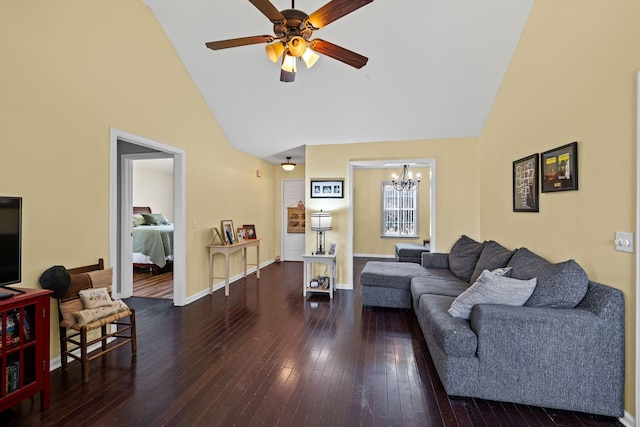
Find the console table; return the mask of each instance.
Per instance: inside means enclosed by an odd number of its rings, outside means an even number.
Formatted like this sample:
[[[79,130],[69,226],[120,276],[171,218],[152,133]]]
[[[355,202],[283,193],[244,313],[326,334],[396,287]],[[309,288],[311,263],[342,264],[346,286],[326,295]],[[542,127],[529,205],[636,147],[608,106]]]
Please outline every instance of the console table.
[[[225,296],[229,296],[229,257],[234,253],[242,250],[242,260],[244,276],[242,277],[247,277],[247,247],[256,247],[257,258],[256,259],[256,264],[249,264],[256,266],[256,272],[257,278],[260,278],[260,239],[253,239],[229,245],[209,245],[208,247],[210,252],[209,256],[210,260],[209,269],[209,295],[213,292],[213,278],[225,279]],[[217,254],[222,254],[225,258],[225,276],[214,276],[214,256]]]
[[[304,254],[302,256],[304,264],[303,294],[306,298],[307,292],[319,292],[328,293],[332,299],[335,286],[336,276],[336,254],[321,254],[323,255],[315,254]],[[313,268],[313,263],[321,263],[328,266],[330,271],[329,280],[329,285],[328,289],[324,289],[317,287],[311,288],[310,283],[314,274],[309,270]]]

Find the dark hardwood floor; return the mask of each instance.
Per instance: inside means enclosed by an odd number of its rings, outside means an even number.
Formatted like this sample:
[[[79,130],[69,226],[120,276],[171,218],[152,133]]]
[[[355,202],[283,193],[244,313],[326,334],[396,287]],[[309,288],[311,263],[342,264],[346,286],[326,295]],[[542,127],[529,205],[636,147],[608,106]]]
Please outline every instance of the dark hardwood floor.
[[[83,385],[78,362],[70,363],[67,374],[57,370],[51,373],[51,408],[40,413],[38,396],[0,415],[1,426],[338,426],[620,426],[615,419],[584,414],[490,401],[448,397],[439,381],[414,315],[410,312],[380,309],[362,311],[359,285],[352,291],[338,290],[332,301],[325,293],[302,297],[302,263],[285,262],[264,267],[260,281],[253,275],[232,284],[229,298],[220,290],[185,307],[174,307],[168,299],[131,298],[126,302],[136,308],[138,327],[138,356],[131,360],[129,347],[124,347],[90,364],[90,381]],[[355,284],[366,258],[355,262]]]

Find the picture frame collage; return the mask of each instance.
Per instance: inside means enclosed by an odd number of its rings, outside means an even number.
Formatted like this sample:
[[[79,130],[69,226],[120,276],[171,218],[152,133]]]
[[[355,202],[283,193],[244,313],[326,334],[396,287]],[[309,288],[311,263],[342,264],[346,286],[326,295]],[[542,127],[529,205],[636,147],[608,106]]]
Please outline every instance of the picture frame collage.
[[[539,192],[546,193],[565,191],[578,190],[578,149],[577,142],[573,142],[541,153],[533,154],[513,162],[512,178],[513,212],[539,212]]]

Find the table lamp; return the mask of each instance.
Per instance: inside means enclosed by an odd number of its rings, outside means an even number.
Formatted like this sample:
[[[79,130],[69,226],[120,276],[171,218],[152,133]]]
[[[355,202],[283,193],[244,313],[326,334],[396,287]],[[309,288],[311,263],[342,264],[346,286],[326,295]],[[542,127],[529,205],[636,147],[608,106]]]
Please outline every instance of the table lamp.
[[[311,230],[317,231],[317,247],[316,254],[325,255],[325,231],[332,229],[332,217],[331,213],[321,211],[317,212],[311,214]]]

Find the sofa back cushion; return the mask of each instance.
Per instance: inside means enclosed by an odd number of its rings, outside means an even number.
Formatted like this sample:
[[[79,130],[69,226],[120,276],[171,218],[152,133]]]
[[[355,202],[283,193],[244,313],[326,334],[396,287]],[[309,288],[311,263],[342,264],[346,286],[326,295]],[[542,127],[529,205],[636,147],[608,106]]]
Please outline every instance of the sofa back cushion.
[[[449,254],[449,267],[451,271],[455,276],[464,281],[469,282],[482,251],[485,243],[484,242],[480,243],[463,234],[453,246]]]
[[[537,283],[534,292],[524,306],[560,308],[573,308],[581,302],[588,289],[588,275],[574,259],[554,264],[525,248],[519,248],[515,253],[507,265],[512,268],[511,277],[526,280],[537,277]]]
[[[495,241],[490,240],[485,243],[479,258],[476,264],[472,275],[470,279],[470,283],[474,283],[482,273],[485,270],[493,271],[493,270],[507,266],[508,263],[515,251],[507,249]]]

